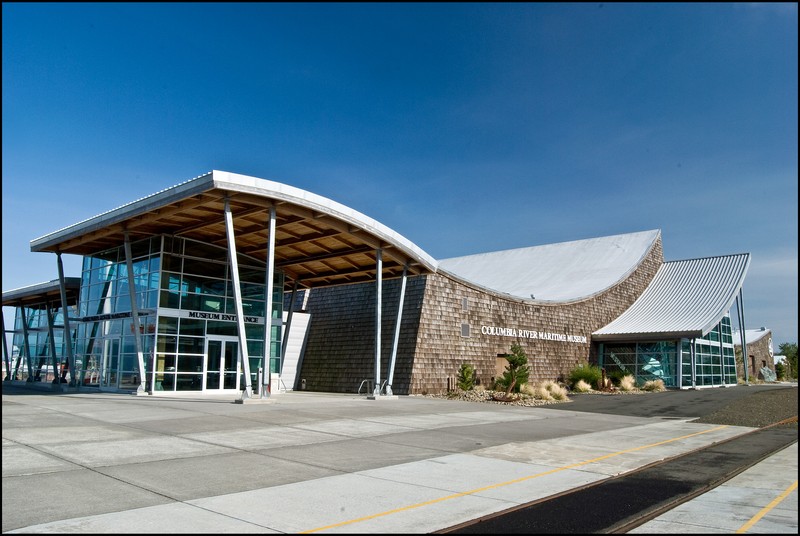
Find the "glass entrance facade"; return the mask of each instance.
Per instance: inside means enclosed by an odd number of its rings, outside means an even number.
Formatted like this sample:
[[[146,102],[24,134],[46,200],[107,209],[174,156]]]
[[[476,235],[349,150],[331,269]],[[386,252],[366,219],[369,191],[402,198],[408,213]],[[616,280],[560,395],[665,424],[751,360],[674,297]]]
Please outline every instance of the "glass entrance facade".
[[[737,381],[730,317],[726,315],[718,325],[702,338],[692,340],[686,339],[678,340],[612,343],[601,344],[599,348],[599,364],[606,369],[606,375],[632,375],[639,386],[647,381],[661,379],[666,387],[699,387],[729,385],[735,385]]]
[[[239,390],[246,384],[240,375],[244,369],[238,361],[238,323],[227,248],[171,236],[157,236],[131,244],[136,301],[139,312],[140,333],[148,389],[155,391],[174,391]],[[124,247],[120,246],[91,256],[84,257],[79,302],[80,322],[77,329],[76,358],[85,365],[80,370],[84,384],[115,389],[136,389],[141,382],[135,339]],[[264,365],[265,349],[269,359],[268,367],[271,372],[280,371],[283,273],[274,274],[272,311],[266,312],[266,263],[240,254],[238,259],[244,316],[246,346],[245,353],[249,360],[251,383],[255,388],[258,369]],[[270,327],[273,341],[269,349],[265,348],[265,325]]]
[[[60,372],[67,361],[66,341],[64,337],[64,320],[63,309],[59,304],[43,302],[16,308],[10,360],[10,376],[14,379],[42,382],[52,382],[55,378],[56,371]],[[77,315],[77,309],[71,305],[67,310],[71,319]],[[52,331],[48,325],[48,314],[52,322]],[[56,364],[54,369],[53,356],[55,350]],[[73,325],[73,340],[76,333]],[[25,317],[25,326],[23,326],[23,313]],[[27,339],[24,337],[27,330]],[[30,370],[27,368],[30,361]]]

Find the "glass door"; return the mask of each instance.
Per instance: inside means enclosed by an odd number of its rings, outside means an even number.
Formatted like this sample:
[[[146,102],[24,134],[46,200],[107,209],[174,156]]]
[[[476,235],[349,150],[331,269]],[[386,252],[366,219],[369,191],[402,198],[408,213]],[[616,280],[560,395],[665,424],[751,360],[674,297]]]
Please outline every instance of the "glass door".
[[[204,391],[238,390],[239,385],[238,338],[234,337],[218,337],[208,336],[206,343],[205,383]]]

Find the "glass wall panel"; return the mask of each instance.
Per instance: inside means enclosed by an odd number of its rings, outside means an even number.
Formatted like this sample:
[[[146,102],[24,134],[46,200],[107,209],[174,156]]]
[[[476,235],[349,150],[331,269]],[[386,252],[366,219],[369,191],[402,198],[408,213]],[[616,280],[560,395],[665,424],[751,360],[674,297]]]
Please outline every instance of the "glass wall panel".
[[[205,357],[205,337],[209,335],[238,336],[238,325],[235,321],[187,318],[178,310],[236,315],[235,296],[229,276],[227,248],[173,237],[158,236],[131,243],[136,303],[140,311],[142,353],[146,370],[155,373],[147,375],[147,386],[157,390],[200,390]],[[131,303],[124,246],[83,258],[79,309],[81,316],[96,316],[97,320],[78,325],[80,336],[76,350],[76,360],[86,363],[85,372],[102,387],[138,388],[138,355],[130,317],[119,318],[120,314],[130,313]],[[265,282],[266,270],[262,261],[239,254],[243,309],[245,316],[259,318],[257,323],[248,322],[245,335],[248,351],[260,364],[264,350]],[[273,288],[273,317],[281,318],[283,303],[283,273],[276,272]],[[279,370],[280,342],[280,326],[273,328],[274,343],[270,345],[271,369]],[[31,335],[31,347],[39,351],[47,343],[47,338]],[[43,317],[31,315],[32,321],[44,326]],[[65,341],[57,339],[60,347]],[[158,323],[154,315],[159,312]]]

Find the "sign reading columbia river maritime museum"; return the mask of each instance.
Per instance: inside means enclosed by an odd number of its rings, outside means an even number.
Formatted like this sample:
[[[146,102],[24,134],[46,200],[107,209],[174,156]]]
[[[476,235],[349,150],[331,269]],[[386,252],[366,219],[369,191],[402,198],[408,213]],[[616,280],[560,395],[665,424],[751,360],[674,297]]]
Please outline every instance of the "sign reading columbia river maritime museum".
[[[533,330],[493,326],[481,326],[481,333],[485,335],[520,338],[579,343],[588,343],[587,336],[547,332]]]

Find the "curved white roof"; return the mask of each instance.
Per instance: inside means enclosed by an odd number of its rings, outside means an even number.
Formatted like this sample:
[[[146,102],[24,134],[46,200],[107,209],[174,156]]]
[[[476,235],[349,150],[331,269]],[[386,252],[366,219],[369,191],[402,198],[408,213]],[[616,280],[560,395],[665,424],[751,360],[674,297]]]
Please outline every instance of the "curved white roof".
[[[480,287],[528,300],[562,302],[583,299],[604,291],[627,277],[643,260],[661,235],[659,229],[640,232],[479,254],[440,260],[439,270]]]
[[[89,255],[121,245],[128,234],[132,241],[162,234],[178,236],[227,248],[225,207],[230,206],[238,253],[266,261],[269,212],[272,207],[277,211],[275,265],[287,274],[287,285],[293,280],[306,287],[362,282],[375,279],[377,250],[382,250],[382,272],[384,277],[398,277],[406,267],[412,275],[435,272],[437,261],[403,236],[372,218],[332,200],[295,187],[264,179],[216,170],[31,241],[31,251],[50,251],[81,255]]]
[[[750,254],[741,254],[667,262],[662,265],[652,282],[632,305],[614,321],[592,334],[593,340],[609,340],[636,339],[655,336],[681,338],[695,338],[704,336],[728,313],[743,283],[750,261]]]

